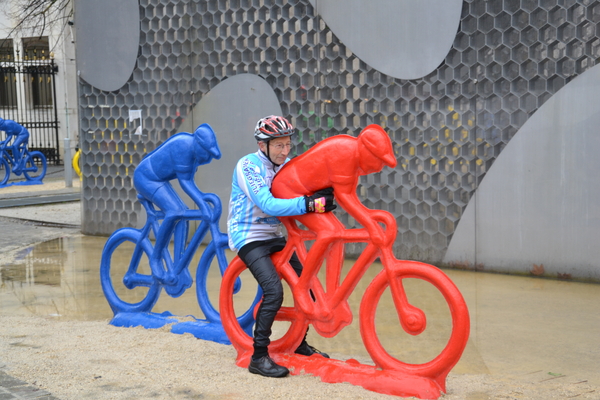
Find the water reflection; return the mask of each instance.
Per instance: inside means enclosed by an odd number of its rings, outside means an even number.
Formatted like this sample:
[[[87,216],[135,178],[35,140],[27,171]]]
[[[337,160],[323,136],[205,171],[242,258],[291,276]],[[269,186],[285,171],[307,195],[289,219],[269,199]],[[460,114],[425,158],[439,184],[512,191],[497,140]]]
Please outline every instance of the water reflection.
[[[78,236],[57,239],[31,246],[14,254],[10,261],[0,267],[0,303],[3,313],[14,315],[36,315],[91,320],[110,317],[110,308],[105,304],[97,275],[99,258],[103,242],[101,238]]]
[[[15,253],[15,264],[9,265],[2,267],[0,280],[17,284],[26,285],[37,285],[60,286],[61,282],[61,270],[62,264],[61,260],[52,256],[48,258],[47,254],[64,253],[62,241],[53,241],[43,243],[38,246],[30,246]]]
[[[600,299],[600,285],[473,272],[451,270],[446,272],[459,288],[468,304],[471,318],[471,335],[463,357],[454,369],[453,373],[508,373],[524,375],[539,371],[565,374],[600,385],[597,372],[600,367],[600,347],[596,344],[600,333],[600,314],[597,309]],[[36,315],[64,319],[93,320],[108,320],[113,316],[102,292],[99,280],[100,257],[106,237],[72,236],[39,244],[12,254],[9,261],[0,266],[0,308],[4,315]],[[421,335],[414,337],[403,332],[399,325],[389,293],[385,293],[377,309],[376,321],[379,337],[385,347],[404,361],[420,363],[430,360],[440,352],[450,335],[449,312],[444,300],[436,289],[422,281],[411,279],[404,283],[410,302],[426,312],[429,328]],[[348,300],[354,315],[354,322],[331,339],[321,337],[311,330],[308,341],[339,359],[354,358],[367,364],[370,359],[363,345],[358,324],[358,311],[362,295],[375,275],[381,270],[381,266],[374,264],[360,282]],[[181,316],[191,315],[202,318],[193,286],[178,298],[171,298],[163,291],[153,311],[157,312],[168,311]],[[213,304],[218,304],[220,278],[214,267],[209,277],[208,289]],[[256,290],[254,285],[245,285],[250,300]],[[285,326],[281,323],[274,328],[275,335],[285,332]],[[190,272],[195,279],[196,260],[191,263]],[[291,306],[291,295],[287,292],[285,303]],[[127,255],[123,255],[123,264],[128,263]]]

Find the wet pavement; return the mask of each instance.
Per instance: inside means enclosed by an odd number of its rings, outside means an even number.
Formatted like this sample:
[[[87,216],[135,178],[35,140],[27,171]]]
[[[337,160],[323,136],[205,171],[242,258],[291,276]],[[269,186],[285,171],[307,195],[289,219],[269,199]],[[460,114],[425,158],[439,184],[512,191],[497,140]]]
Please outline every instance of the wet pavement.
[[[41,184],[31,185],[22,185],[23,178],[11,177],[9,184],[13,184],[0,189],[0,259],[0,295],[3,299],[0,303],[1,315],[11,315],[15,312],[8,304],[4,304],[4,292],[9,276],[4,268],[8,264],[22,259],[33,250],[34,245],[59,238],[79,234],[80,217],[77,213],[79,209],[80,183],[76,175],[68,188],[64,180],[64,166],[49,165],[46,175]],[[54,396],[31,383],[24,382],[7,374],[3,369],[4,365],[0,355],[0,399],[24,399],[57,400]],[[18,271],[17,275],[21,276],[22,271]]]
[[[458,287],[466,300],[471,318],[471,334],[463,356],[453,370],[452,374],[477,374],[535,376],[539,382],[566,377],[600,387],[600,348],[598,341],[600,334],[600,285],[596,284],[454,270],[445,270],[447,274]],[[0,210],[0,227],[3,233],[35,226],[33,233],[10,244],[0,243],[0,307],[3,315],[35,315],[63,319],[86,320],[108,320],[113,316],[100,287],[99,274],[100,255],[106,238],[81,235],[77,227],[79,201],[59,204],[48,204],[27,210],[24,214],[46,224],[56,223],[52,219],[63,221],[63,226],[27,225],[23,223],[23,207]],[[402,332],[394,321],[385,315],[385,298],[377,313],[377,332],[384,346],[404,361],[420,363],[430,359],[440,352],[449,334],[449,319],[444,300],[434,288],[413,280],[406,285],[409,300],[426,311],[430,328],[416,338]],[[361,361],[370,359],[360,337],[357,317],[361,294],[381,267],[374,264],[356,288],[349,301],[356,320],[331,340],[311,333],[311,344],[332,353]],[[202,317],[193,286],[178,298],[171,298],[163,292],[153,312],[169,311],[176,315]],[[21,383],[2,372],[0,355],[0,398],[53,398],[47,393],[18,394],[27,392],[27,384]],[[208,276],[212,302],[217,303],[219,280],[218,273]],[[193,277],[196,269],[192,266],[190,271]],[[2,397],[9,392],[15,397]]]
[[[20,380],[7,375],[4,371],[0,371],[0,399],[6,400],[15,399],[25,399],[29,400],[33,399],[40,400],[59,400],[48,392],[47,392]]]

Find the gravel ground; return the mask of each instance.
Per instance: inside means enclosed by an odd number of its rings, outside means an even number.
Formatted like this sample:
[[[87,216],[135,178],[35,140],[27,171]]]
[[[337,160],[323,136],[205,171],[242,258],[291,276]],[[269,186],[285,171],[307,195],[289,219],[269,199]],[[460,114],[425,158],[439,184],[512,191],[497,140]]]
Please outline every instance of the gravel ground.
[[[91,399],[257,399],[391,399],[396,397],[370,392],[354,385],[322,383],[318,377],[307,375],[290,376],[282,379],[265,378],[251,374],[234,364],[235,352],[233,347],[196,339],[190,335],[175,335],[164,330],[148,330],[140,328],[116,328],[103,321],[64,321],[50,318],[1,316],[0,321],[0,364],[6,373],[48,391],[62,400]],[[518,399],[600,399],[600,390],[584,381],[578,381],[569,377],[551,376],[541,372],[520,376],[450,374],[447,381],[448,394],[442,397],[449,400]]]

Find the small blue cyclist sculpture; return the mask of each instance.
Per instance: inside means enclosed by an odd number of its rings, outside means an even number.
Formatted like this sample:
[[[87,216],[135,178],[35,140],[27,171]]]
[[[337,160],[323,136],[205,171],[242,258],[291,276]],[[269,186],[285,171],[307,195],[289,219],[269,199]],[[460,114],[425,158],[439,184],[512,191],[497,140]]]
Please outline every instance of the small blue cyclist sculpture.
[[[210,229],[211,239],[200,258],[196,274],[196,291],[200,307],[207,319],[179,323],[172,326],[171,331],[177,333],[191,333],[200,338],[225,343],[230,343],[222,327],[219,313],[211,303],[207,291],[207,274],[214,259],[217,263],[222,274],[229,263],[224,253],[228,245],[227,235],[219,231],[219,221],[222,210],[220,199],[214,194],[201,192],[193,180],[197,167],[222,157],[213,129],[207,124],[202,124],[192,133],[177,133],[141,160],[135,171],[133,180],[138,196],[147,213],[147,221],[143,229],[123,228],[115,231],[107,241],[103,250],[100,270],[102,286],[106,297],[115,315],[111,323],[118,326],[134,326],[141,325],[147,328],[156,328],[175,321],[170,313],[157,314],[150,311],[159,297],[162,287],[171,297],[178,297],[193,285],[188,266],[206,234]],[[129,242],[135,246],[126,272],[117,272],[121,260],[113,256],[116,249],[125,242]],[[170,182],[177,179],[182,189],[198,205],[198,210],[190,210],[176,192]],[[248,312],[238,319],[241,325],[250,330],[253,322],[253,314]],[[188,242],[189,221],[201,222]],[[151,268],[149,274],[141,265],[144,254]],[[173,239],[173,253],[169,253],[169,242]],[[155,238],[154,245],[150,240],[151,232]],[[235,289],[239,290],[241,284],[239,280]],[[256,302],[261,293],[257,293]]]
[[[11,167],[13,173],[18,176],[23,174],[27,180],[15,184],[25,185],[36,184],[41,184],[46,172],[47,165],[45,156],[40,151],[34,151],[30,152],[27,148],[30,133],[25,127],[12,120],[0,118],[0,130],[6,133],[6,140],[0,142],[0,187],[8,186],[7,183],[10,177]]]

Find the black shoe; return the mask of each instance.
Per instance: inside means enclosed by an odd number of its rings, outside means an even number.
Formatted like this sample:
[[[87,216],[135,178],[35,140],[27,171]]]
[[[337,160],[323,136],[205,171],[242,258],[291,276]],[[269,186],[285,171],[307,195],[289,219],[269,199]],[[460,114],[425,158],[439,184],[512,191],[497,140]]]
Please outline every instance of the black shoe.
[[[309,345],[305,342],[304,342],[296,349],[295,353],[298,354],[306,356],[311,356],[315,354],[319,354],[325,358],[330,358],[329,355]]]
[[[268,355],[263,357],[256,361],[252,358],[249,367],[249,372],[267,377],[284,377],[289,374],[289,370],[286,367],[276,364]]]

